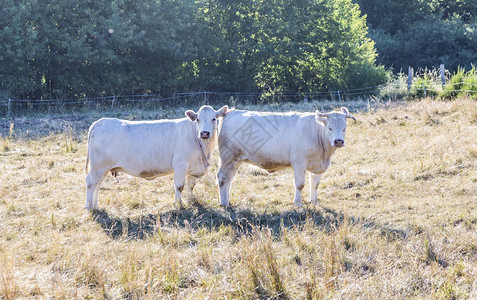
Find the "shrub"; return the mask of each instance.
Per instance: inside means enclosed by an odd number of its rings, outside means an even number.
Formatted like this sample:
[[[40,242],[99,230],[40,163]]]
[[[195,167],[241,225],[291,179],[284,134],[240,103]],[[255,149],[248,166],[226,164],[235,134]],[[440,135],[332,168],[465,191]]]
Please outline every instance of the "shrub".
[[[464,68],[459,67],[456,73],[452,75],[449,81],[444,87],[443,91],[440,96],[441,99],[450,99],[458,97],[467,97],[469,96],[476,100],[477,94],[474,92],[477,92],[477,72],[474,65],[467,73]]]
[[[413,88],[411,92],[414,97],[433,97],[433,98],[437,96],[439,92],[438,88],[439,76],[439,71],[435,69],[432,70],[424,69],[421,73],[415,80]]]

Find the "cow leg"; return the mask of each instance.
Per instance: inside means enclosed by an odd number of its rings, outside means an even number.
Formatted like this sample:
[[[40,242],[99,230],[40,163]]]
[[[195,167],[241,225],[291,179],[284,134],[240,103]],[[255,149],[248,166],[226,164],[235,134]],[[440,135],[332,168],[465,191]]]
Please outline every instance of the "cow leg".
[[[240,163],[235,161],[230,161],[232,162],[222,163],[217,174],[217,176],[219,187],[219,191],[220,205],[224,207],[228,207],[229,203],[230,187],[234,177],[239,167]]]
[[[310,202],[315,205],[319,204],[318,203],[317,189],[320,182],[321,174],[317,174],[313,173],[310,172],[309,176],[310,190]]]
[[[175,193],[175,205],[179,204],[179,207],[182,208],[182,204],[181,195],[184,188],[185,183],[187,174],[187,166],[181,164],[179,165],[174,166],[174,173]]]
[[[106,174],[106,172],[100,171],[91,171],[87,174],[86,179],[86,196],[85,209],[90,210],[99,208],[98,207],[98,202],[99,192],[100,186]]]
[[[108,171],[106,171],[102,176],[100,179],[94,192],[93,201],[93,207],[94,209],[98,209],[99,195],[100,187],[106,176]]]
[[[294,205],[297,207],[302,207],[302,191],[304,187],[306,174],[306,167],[300,166],[295,166],[293,167],[294,171],[294,178],[295,190]]]
[[[196,184],[198,177],[190,175],[187,175],[186,178],[186,182],[185,187],[186,185],[186,191],[190,193],[192,198],[193,194],[193,190]]]

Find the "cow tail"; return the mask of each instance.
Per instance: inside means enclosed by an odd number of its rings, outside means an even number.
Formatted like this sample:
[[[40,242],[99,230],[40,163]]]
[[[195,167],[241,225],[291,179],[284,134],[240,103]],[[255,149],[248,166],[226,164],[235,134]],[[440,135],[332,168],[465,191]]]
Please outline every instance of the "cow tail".
[[[90,141],[93,130],[98,126],[100,120],[98,121],[97,121],[91,125],[88,132],[87,143],[87,156],[86,160],[85,169],[86,175],[89,171],[89,165],[90,147]]]
[[[92,129],[94,125],[94,123],[89,129],[87,139],[87,154],[85,168],[85,173],[88,174],[89,164],[89,152],[90,144],[90,140]]]

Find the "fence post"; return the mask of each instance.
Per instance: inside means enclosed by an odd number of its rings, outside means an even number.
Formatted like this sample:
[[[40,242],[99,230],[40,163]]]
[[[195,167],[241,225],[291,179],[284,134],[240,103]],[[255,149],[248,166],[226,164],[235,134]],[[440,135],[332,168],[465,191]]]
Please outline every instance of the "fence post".
[[[308,103],[308,100],[306,95],[304,98],[304,103]]]
[[[424,93],[424,97],[428,97],[427,96],[426,90],[424,84],[422,84],[423,89]]]
[[[11,111],[11,99],[9,99],[8,102],[7,117],[8,118],[10,117]]]
[[[341,97],[339,89],[337,92],[338,94],[339,102],[341,102]]]
[[[207,92],[204,92],[204,105],[208,105]]]
[[[408,75],[407,86],[408,92],[410,91],[412,83],[413,72],[413,68],[411,67],[409,67],[408,70]]]
[[[444,64],[441,64],[440,67],[440,73],[442,85],[444,88],[445,84],[445,71]]]
[[[112,102],[111,105],[111,109],[115,108],[114,107],[115,99],[117,97],[113,96]]]

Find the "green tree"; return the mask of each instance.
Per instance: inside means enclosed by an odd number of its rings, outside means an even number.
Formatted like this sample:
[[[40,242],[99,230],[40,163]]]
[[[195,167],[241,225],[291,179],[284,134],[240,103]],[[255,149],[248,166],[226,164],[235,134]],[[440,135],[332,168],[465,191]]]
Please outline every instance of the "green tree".
[[[424,2],[413,0],[403,0],[399,1],[391,0],[354,0],[358,4],[363,15],[366,15],[367,21],[369,25],[372,29],[379,29],[392,35],[400,31],[404,31],[415,22],[417,21],[429,12],[429,6]]]
[[[346,89],[365,84],[373,85],[383,81],[387,75],[383,69],[374,66],[375,54],[373,42],[366,36],[367,30],[365,19],[361,17],[358,6],[347,0],[304,0],[291,2],[282,0],[266,1],[262,0],[232,1],[210,0],[202,8],[204,19],[210,24],[212,41],[220,44],[210,46],[210,51],[205,57],[215,57],[215,65],[210,64],[208,59],[201,63],[201,70],[207,69],[221,80],[254,90],[266,92],[309,92],[340,88]]]
[[[369,35],[375,42],[378,55],[377,62],[388,67],[392,67],[395,71],[406,70],[410,66],[416,68],[431,68],[436,67],[443,63],[449,69],[455,71],[460,66],[470,67],[477,59],[477,6],[477,2],[469,0],[450,1],[446,0],[433,0],[429,1],[417,0],[392,1],[387,0],[356,0],[367,19],[370,26]]]
[[[139,93],[158,93],[166,95],[179,91],[200,90],[282,93],[289,92],[311,92],[332,89],[342,89],[372,85],[382,82],[386,75],[382,67],[374,66],[376,55],[373,42],[367,37],[367,27],[358,7],[349,0],[299,0],[291,2],[283,0],[200,0],[196,1],[164,0],[115,0],[108,2],[88,0],[66,0],[62,1],[42,0],[5,0],[1,7],[0,80],[0,97],[36,99],[49,98],[58,99]]]
[[[128,51],[122,54],[122,63],[126,69],[122,71],[132,74],[130,89],[132,93],[137,91],[168,94],[189,89],[194,83],[194,69],[189,66],[197,59],[200,45],[198,33],[202,24],[197,22],[197,7],[195,3],[190,1],[183,1],[165,0],[161,1],[151,0],[145,1],[128,1],[123,10],[131,20],[133,27],[131,44],[127,47]]]
[[[426,2],[429,6],[432,13],[440,15],[443,20],[460,19],[465,23],[470,23],[477,20],[477,2],[473,0],[435,0]]]
[[[34,58],[34,40],[37,34],[36,29],[26,22],[29,15],[29,9],[27,5],[13,0],[5,0],[0,8],[0,14],[3,18],[0,18],[0,97],[5,98],[13,98],[35,96],[28,93],[36,88],[37,83],[34,80],[34,71],[29,63]]]

